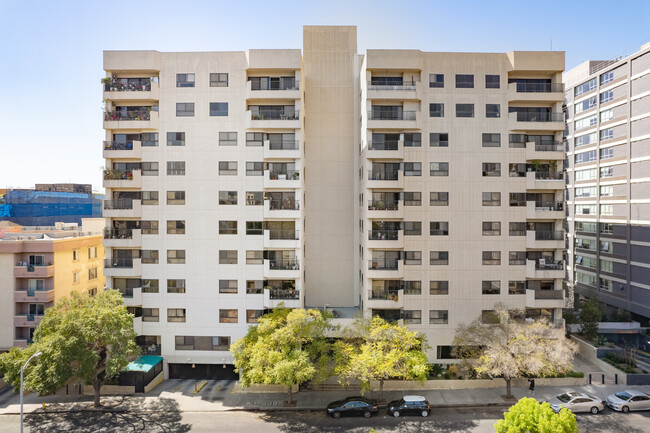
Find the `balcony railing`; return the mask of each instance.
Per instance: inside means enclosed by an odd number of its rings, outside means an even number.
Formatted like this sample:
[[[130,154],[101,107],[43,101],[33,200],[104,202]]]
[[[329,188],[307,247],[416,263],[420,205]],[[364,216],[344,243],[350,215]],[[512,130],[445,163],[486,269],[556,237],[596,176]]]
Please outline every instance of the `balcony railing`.
[[[133,258],[116,258],[110,259],[110,258],[104,260],[104,267],[107,268],[133,268]]]
[[[414,80],[410,81],[394,82],[390,80],[374,79],[368,82],[368,89],[371,90],[416,90],[416,83]]]
[[[269,229],[269,238],[272,240],[299,240],[299,232],[296,230],[277,230]]]
[[[562,270],[564,269],[564,265],[563,261],[559,261],[555,262],[552,261],[548,261],[544,259],[539,259],[535,261],[535,269],[540,270]]]
[[[416,120],[416,111],[389,112],[373,111],[369,111],[368,114],[369,119],[374,120],[401,120],[412,121]]]
[[[522,122],[564,122],[565,118],[564,113],[540,112],[513,112],[516,116],[516,120]]]
[[[399,259],[393,258],[378,258],[374,259],[370,259],[368,262],[368,269],[373,270],[398,270],[398,265]]]
[[[399,297],[399,290],[383,290],[381,291],[369,290],[369,299],[378,300],[389,300],[398,301]]]
[[[561,83],[516,83],[516,92],[538,92],[542,93],[555,92],[564,92],[564,85]]]
[[[104,180],[133,180],[133,171],[124,171],[120,170],[106,169],[104,172]]]
[[[269,266],[271,270],[299,270],[299,261],[295,259],[291,260],[269,260]]]
[[[368,180],[389,180],[391,181],[398,180],[399,176],[399,170],[373,170],[368,170]]]
[[[557,142],[553,143],[536,143],[535,146],[535,150],[538,151],[545,151],[560,152],[564,151],[564,148],[561,142]]]
[[[389,210],[391,211],[399,209],[399,201],[395,199],[390,199],[386,200],[368,200],[368,210]]]
[[[133,143],[131,142],[124,142],[108,141],[104,141],[104,149],[107,150],[133,150]]]
[[[269,210],[300,210],[299,200],[295,200],[291,199],[292,200],[269,200]]]
[[[280,78],[280,80],[271,82],[267,80],[267,81],[251,81],[251,91],[266,90],[274,91],[279,90],[299,90],[300,86],[299,87],[300,81],[292,78],[286,79]]]
[[[36,293],[39,292],[44,292],[48,291],[48,289],[42,288],[28,288],[24,290],[26,291],[27,296],[32,297],[36,296]]]
[[[564,240],[564,232],[562,231],[535,231],[535,239],[538,240]]]
[[[117,290],[120,292],[123,298],[133,298],[133,288],[118,288]]]
[[[534,295],[535,299],[563,299],[564,295],[564,291],[562,290],[535,290],[535,291]]]
[[[133,209],[133,199],[118,199],[114,200],[104,200],[104,209],[109,210],[118,210]]]
[[[269,146],[270,150],[298,150],[299,148],[299,140],[288,140],[279,142],[270,141]]]
[[[132,239],[133,235],[133,229],[129,228],[105,228],[104,233],[104,239]]]
[[[104,120],[109,121],[135,121],[150,120],[150,110],[146,109],[142,109],[140,110],[126,111],[120,110],[108,112],[105,112]]]
[[[368,230],[368,240],[398,240],[399,236],[399,230]]]
[[[299,299],[299,290],[283,289],[270,289],[270,299]]]
[[[374,141],[370,142],[368,148],[370,150],[378,150],[382,151],[387,150],[398,150],[398,145],[399,141],[397,140],[386,140],[384,141],[376,142]]]
[[[261,113],[257,113],[251,112],[251,120],[299,120],[299,111],[297,110],[293,112],[284,113],[272,111],[268,112]]]
[[[560,211],[564,210],[564,202],[560,201],[556,201],[558,202],[551,202],[547,203],[543,202],[535,202],[535,210],[540,211]]]
[[[564,177],[562,172],[535,172],[535,178],[539,180],[562,180]]]
[[[270,180],[298,180],[300,174],[298,170],[287,170],[285,171],[270,171],[269,176]]]
[[[137,78],[133,79],[125,78],[114,80],[108,83],[104,83],[104,91],[151,91],[151,79],[147,78]]]

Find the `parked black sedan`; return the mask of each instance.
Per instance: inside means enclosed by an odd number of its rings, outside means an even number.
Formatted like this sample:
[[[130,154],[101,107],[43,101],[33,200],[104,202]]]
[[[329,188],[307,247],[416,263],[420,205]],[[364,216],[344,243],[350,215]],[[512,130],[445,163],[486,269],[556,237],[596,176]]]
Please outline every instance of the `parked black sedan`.
[[[332,402],[327,406],[327,413],[335,418],[339,418],[342,416],[347,416],[362,415],[368,419],[372,414],[376,414],[378,410],[378,404],[376,400],[372,400],[359,396],[347,397],[346,399]]]

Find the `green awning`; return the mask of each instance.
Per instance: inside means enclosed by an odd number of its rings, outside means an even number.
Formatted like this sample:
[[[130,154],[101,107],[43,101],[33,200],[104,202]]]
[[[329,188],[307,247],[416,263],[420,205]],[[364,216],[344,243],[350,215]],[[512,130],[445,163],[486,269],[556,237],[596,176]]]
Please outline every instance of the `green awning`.
[[[154,368],[158,363],[162,362],[163,358],[164,357],[152,355],[142,355],[137,359],[128,364],[124,371],[132,371],[147,372]]]

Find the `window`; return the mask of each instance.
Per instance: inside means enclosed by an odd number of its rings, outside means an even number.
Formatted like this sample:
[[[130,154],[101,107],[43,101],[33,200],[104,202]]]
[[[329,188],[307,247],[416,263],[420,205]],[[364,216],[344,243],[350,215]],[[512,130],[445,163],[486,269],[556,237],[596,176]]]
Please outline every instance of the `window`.
[[[575,162],[576,164],[589,162],[596,161],[597,159],[597,151],[595,150],[591,150],[593,151],[589,151],[575,154]]]
[[[238,284],[237,280],[219,280],[219,293],[222,294],[237,294],[238,292]]]
[[[158,264],[159,262],[159,254],[158,250],[141,250],[141,263],[146,264]]]
[[[609,110],[602,111],[600,114],[600,122],[602,123],[613,119],[613,109],[607,109]]]
[[[601,241],[600,244],[599,249],[601,253],[613,253],[613,243],[608,241]],[[591,249],[595,250],[595,246]]]
[[[210,110],[210,116],[228,116],[228,103],[224,102],[210,102],[209,108]]]
[[[404,147],[421,147],[421,133],[404,133]]]
[[[76,249],[72,250],[72,260],[74,261],[78,261],[80,258],[80,253],[79,249]]]
[[[185,264],[186,260],[186,254],[185,250],[167,250],[167,263],[170,264]]]
[[[575,121],[574,124],[574,129],[577,131],[597,124],[598,116],[595,114],[589,116]]]
[[[404,324],[421,324],[421,310],[403,310],[403,316]]]
[[[448,310],[430,310],[429,313],[429,324],[448,324]]]
[[[237,205],[237,191],[219,191],[219,204],[222,205]]]
[[[167,164],[167,175],[185,175],[185,162],[183,161],[168,161]]]
[[[168,279],[167,282],[167,293],[185,293],[186,291],[185,279]]]
[[[614,77],[613,71],[609,71],[602,74],[601,74],[600,78],[600,82],[601,86],[612,81],[613,81]]]
[[[228,73],[210,73],[210,87],[228,87]]]
[[[432,88],[443,88],[444,86],[444,75],[442,74],[429,74],[429,87]]]
[[[170,308],[172,309],[167,309],[167,314],[168,322],[186,322],[186,310],[181,308]]]
[[[596,88],[597,84],[597,80],[598,79],[594,78],[587,82],[575,87],[574,92],[574,96],[576,97],[588,92]]]
[[[520,295],[525,294],[525,281],[509,281],[508,294],[511,295]]]
[[[439,222],[431,221],[430,224],[430,235],[433,236],[445,236],[449,234],[448,226],[449,222]]]
[[[501,234],[501,223],[499,222],[483,222],[482,225],[482,232],[483,236],[500,236]]]
[[[612,273],[613,273],[613,263],[611,260],[607,260],[601,259],[600,262],[600,270],[605,272]]]
[[[80,280],[80,272],[73,272],[73,283],[78,283]]]
[[[509,225],[509,236],[526,236],[526,223],[524,222],[510,222]]]
[[[238,310],[236,309],[220,309],[219,312],[219,322],[222,323],[238,323]]]
[[[612,158],[613,156],[613,148],[611,147],[608,148],[600,149],[600,160]]]
[[[158,293],[159,291],[159,280],[155,279],[142,279],[141,282],[142,288],[142,292],[145,293]]]
[[[596,223],[594,222],[581,222],[577,221],[579,222],[575,222],[575,228],[576,232],[596,233],[597,231]]]
[[[486,75],[485,78],[485,85],[487,89],[499,89],[500,87],[500,75]]]
[[[510,251],[509,254],[509,264],[512,265],[525,265],[526,263],[526,252],[524,251]]]
[[[404,221],[403,223],[404,231],[404,235],[407,236],[417,236],[421,235],[421,222],[419,221]]]
[[[606,215],[608,216],[613,215],[613,205],[609,205],[601,204],[600,207],[600,215]]]
[[[483,192],[482,195],[482,205],[485,206],[500,206],[501,204],[501,193],[499,192]]]
[[[176,77],[176,87],[194,87],[195,85],[195,74],[191,73],[187,73],[183,74],[177,74]]]
[[[259,206],[263,205],[263,192],[261,191],[252,192],[247,190],[246,195],[246,205],[249,206]]]
[[[237,264],[237,250],[219,250],[219,264]]]
[[[603,104],[612,100],[613,100],[613,91],[611,90],[607,90],[609,91],[602,92],[600,95],[600,104]]]
[[[96,296],[97,292],[97,288],[91,288],[90,290],[89,288],[87,292],[89,297],[93,297]]]
[[[430,113],[430,117],[444,117],[444,104],[440,103],[430,103],[430,108],[429,106]]]
[[[575,181],[592,180],[597,178],[597,170],[595,169],[586,169],[582,170],[576,170],[575,173]]]
[[[447,162],[431,162],[430,165],[430,176],[448,176],[449,174],[449,163]]]
[[[500,139],[500,133],[483,133],[482,136],[482,147],[499,147],[501,146]]]
[[[263,264],[264,262],[263,251],[261,250],[247,250],[246,253],[246,264]]]
[[[456,80],[456,88],[474,88],[474,75],[470,74],[456,74],[455,78]]]
[[[220,161],[219,164],[219,175],[237,175],[237,162],[235,161]]]
[[[167,132],[167,146],[185,146],[185,133],[183,132]]]
[[[246,135],[246,146],[255,147],[259,147],[263,146],[265,137],[264,138],[265,134],[260,132],[247,132]]]
[[[430,254],[430,265],[448,265],[448,251],[431,251]]]
[[[97,267],[88,269],[88,279],[91,280],[96,279],[97,277]]]
[[[447,192],[430,192],[430,205],[433,206],[448,206],[449,200],[448,202],[448,197],[449,193]]]
[[[611,185],[607,185],[609,186],[600,186],[600,195],[601,197],[605,197],[612,196],[613,194],[613,186]]]
[[[421,206],[421,192],[404,192],[404,206]]]
[[[430,295],[448,295],[449,292],[448,281],[430,281]]]
[[[500,118],[500,104],[486,104],[486,118]]]
[[[448,147],[448,133],[430,133],[430,147]]]
[[[600,170],[600,178],[612,177],[613,175],[613,167],[601,167]]]
[[[185,234],[185,221],[183,220],[168,220],[167,223],[167,234]]]
[[[263,281],[261,280],[247,280],[246,283],[246,294],[262,294],[263,292]]]
[[[612,139],[614,135],[614,131],[613,128],[608,128],[610,129],[601,130],[600,133],[600,140],[603,141],[607,140]]]
[[[578,187],[580,188],[575,188],[575,196],[576,198],[581,197],[592,197],[596,196],[596,187]]]
[[[496,280],[497,281],[482,281],[482,294],[485,295],[499,295],[500,293],[500,281]]]
[[[224,235],[238,234],[237,233],[237,222],[236,220],[234,221],[219,221],[219,234]]]
[[[219,135],[219,146],[236,146],[237,144],[237,132],[220,132]]]
[[[575,214],[578,215],[592,215],[596,214],[596,205],[575,205]]]
[[[404,254],[404,264],[407,265],[421,265],[422,260],[421,259],[421,251],[405,251]]]
[[[261,221],[247,221],[246,224],[246,234],[249,235],[262,235],[263,233],[263,222]]]
[[[576,115],[582,112],[590,109],[596,106],[596,104],[597,100],[595,96],[591,97],[586,99],[586,100],[576,103],[574,107],[574,112]]]
[[[582,146],[596,143],[598,135],[594,132],[595,133],[585,134],[587,135],[577,136],[575,139],[575,147],[580,147]]]
[[[421,163],[419,162],[405,162],[404,165],[404,176],[421,176]]]
[[[456,104],[456,117],[459,118],[473,118],[474,116],[474,104]]]
[[[88,259],[92,259],[97,258],[97,247],[95,246],[93,247],[89,247],[88,250]]]
[[[157,308],[142,308],[142,321],[145,322],[159,322],[159,309]]]
[[[158,221],[143,220],[142,222],[141,220],[141,233],[145,235],[157,235],[159,232],[159,226]]]
[[[194,103],[176,103],[176,116],[179,117],[193,117],[194,115]]]
[[[483,251],[482,254],[482,264],[485,265],[500,265],[501,263],[501,252],[499,251]]]
[[[258,323],[258,319],[264,314],[264,310],[246,310],[246,323]]]
[[[158,162],[142,162],[141,165],[142,172],[142,176],[158,176],[159,166]]]
[[[262,162],[246,162],[246,176],[263,176],[264,168],[264,163]]]
[[[499,163],[483,163],[482,166],[482,175],[485,177],[499,177],[501,174],[501,164]]]
[[[509,193],[509,206],[514,207],[525,207],[526,205],[526,193]]]
[[[142,205],[158,205],[159,203],[159,198],[158,191],[143,191],[142,194]]]
[[[167,191],[167,204],[170,205],[184,205],[185,203],[185,191]]]
[[[403,284],[404,290],[404,294],[407,295],[421,295],[421,281],[404,281],[404,286]]]

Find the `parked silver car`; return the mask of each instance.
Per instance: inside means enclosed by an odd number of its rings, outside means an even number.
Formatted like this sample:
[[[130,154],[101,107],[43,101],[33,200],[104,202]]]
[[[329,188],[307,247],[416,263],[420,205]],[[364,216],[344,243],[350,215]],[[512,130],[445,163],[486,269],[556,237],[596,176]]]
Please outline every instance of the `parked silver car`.
[[[596,414],[604,409],[604,402],[600,398],[582,393],[570,391],[559,395],[549,400],[549,403],[554,412],[559,412],[562,408],[566,408],[574,412],[589,412]]]
[[[650,410],[650,395],[644,392],[636,390],[626,390],[624,391],[609,395],[606,400],[606,405],[617,411],[625,412],[643,410]]]

